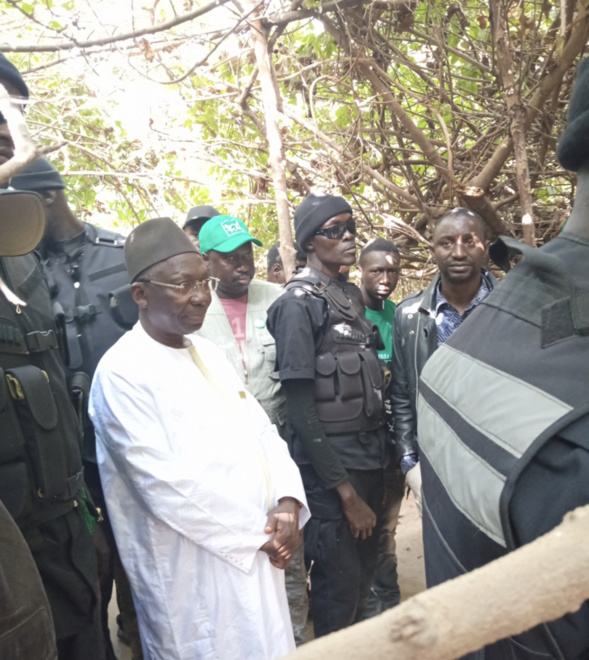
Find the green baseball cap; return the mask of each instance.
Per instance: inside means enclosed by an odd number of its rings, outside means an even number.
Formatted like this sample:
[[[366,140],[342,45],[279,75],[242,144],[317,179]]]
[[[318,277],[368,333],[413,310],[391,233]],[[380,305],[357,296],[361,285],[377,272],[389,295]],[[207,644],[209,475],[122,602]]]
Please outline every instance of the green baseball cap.
[[[213,250],[223,253],[231,252],[248,242],[252,242],[263,248],[262,242],[251,235],[243,221],[237,218],[225,215],[219,215],[212,218],[205,223],[202,228],[199,235],[200,252],[203,254]]]

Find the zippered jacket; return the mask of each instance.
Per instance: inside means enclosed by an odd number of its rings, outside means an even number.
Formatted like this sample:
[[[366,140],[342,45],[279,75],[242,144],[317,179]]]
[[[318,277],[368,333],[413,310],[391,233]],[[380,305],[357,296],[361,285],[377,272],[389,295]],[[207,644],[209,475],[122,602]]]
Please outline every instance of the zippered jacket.
[[[435,295],[440,279],[439,273],[427,289],[405,297],[397,307],[393,327],[393,355],[391,365],[392,378],[391,385],[391,400],[393,417],[395,454],[399,459],[406,455],[418,452],[416,408],[419,377],[426,362],[438,347],[435,319]],[[496,278],[484,269],[482,275],[491,291],[497,283]]]

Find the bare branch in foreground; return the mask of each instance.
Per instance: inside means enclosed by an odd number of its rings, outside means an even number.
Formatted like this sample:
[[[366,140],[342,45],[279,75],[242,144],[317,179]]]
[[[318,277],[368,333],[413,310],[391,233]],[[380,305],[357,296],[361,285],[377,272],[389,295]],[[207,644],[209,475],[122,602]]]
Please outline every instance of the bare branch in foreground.
[[[11,159],[0,165],[0,186],[8,181],[23,168],[34,160],[36,156],[36,148],[29,134],[24,117],[21,112],[17,104],[11,97],[6,90],[4,86],[0,83],[0,111],[6,120],[10,131],[14,146],[14,155]]]
[[[589,545],[585,542],[589,534],[589,505],[567,514],[561,524],[550,532],[516,551],[477,570],[424,592],[379,616],[305,645],[287,656],[288,660],[323,660],[330,658],[347,660],[453,660],[501,639],[521,633],[541,623],[554,620],[577,610],[589,596]]]
[[[166,31],[181,24],[192,20],[203,15],[216,8],[226,4],[230,0],[214,0],[201,8],[182,15],[158,25],[130,32],[92,40],[84,41],[67,41],[54,44],[42,44],[19,46],[2,45],[2,52],[56,52],[75,49],[75,48],[82,49],[94,46],[103,45],[136,38],[145,35]]]

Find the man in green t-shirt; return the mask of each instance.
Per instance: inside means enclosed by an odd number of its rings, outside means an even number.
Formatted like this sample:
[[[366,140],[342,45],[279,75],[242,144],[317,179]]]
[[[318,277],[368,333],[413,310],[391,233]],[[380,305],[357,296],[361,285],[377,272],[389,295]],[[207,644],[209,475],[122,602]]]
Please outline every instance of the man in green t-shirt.
[[[368,244],[360,253],[358,267],[361,277],[360,287],[366,308],[366,317],[378,327],[384,344],[384,349],[378,351],[379,358],[389,368],[393,348],[392,335],[392,326],[395,313],[395,303],[388,299],[397,286],[400,270],[400,254],[395,244],[379,237]],[[404,477],[392,455],[392,444],[391,449],[391,459],[385,473],[386,492],[383,513],[383,524],[379,544],[379,557],[373,584],[366,611],[366,619],[400,603],[400,591],[397,578],[397,560],[395,550],[395,533],[404,490]],[[391,419],[389,401],[386,402],[387,420]]]

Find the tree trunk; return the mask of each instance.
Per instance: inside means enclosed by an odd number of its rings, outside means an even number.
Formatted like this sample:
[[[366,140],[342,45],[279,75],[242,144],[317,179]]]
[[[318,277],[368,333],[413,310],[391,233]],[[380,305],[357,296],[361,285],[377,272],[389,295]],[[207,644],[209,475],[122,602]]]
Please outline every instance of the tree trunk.
[[[513,145],[516,164],[516,175],[521,207],[523,238],[524,242],[533,247],[536,245],[532,195],[525,136],[525,128],[526,110],[522,102],[513,72],[514,68],[507,22],[502,9],[502,2],[498,0],[492,0],[489,4],[490,9],[496,60],[503,84],[505,98],[508,111],[511,116],[510,129]]]
[[[551,621],[577,610],[589,596],[589,544],[585,543],[589,533],[589,505],[567,514],[560,525],[544,536],[510,554],[479,569],[424,592],[379,616],[305,645],[286,657],[290,660],[430,660],[453,660],[506,637],[519,634],[541,623]]]
[[[524,129],[527,132],[546,101],[560,83],[564,74],[572,65],[575,60],[585,47],[589,32],[589,13],[587,9],[589,2],[585,0],[579,0],[577,7],[579,15],[578,22],[559,59],[557,64],[543,80],[534,93],[527,107]],[[495,150],[485,166],[468,184],[486,191],[494,180],[499,174],[503,166],[513,151],[513,140],[506,136]]]
[[[262,5],[255,0],[246,0],[244,4],[250,10],[256,9],[248,20],[258,70],[265,116],[265,122],[266,134],[269,147],[269,158],[275,194],[279,230],[280,244],[279,250],[287,280],[291,277],[295,269],[295,253],[293,242],[287,193],[287,184],[282,142],[278,120],[279,115],[278,110],[277,93],[272,74],[272,66],[268,50],[268,33],[263,27],[259,17]]]

